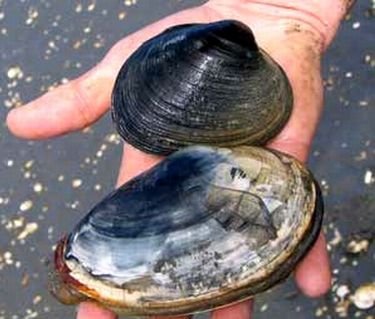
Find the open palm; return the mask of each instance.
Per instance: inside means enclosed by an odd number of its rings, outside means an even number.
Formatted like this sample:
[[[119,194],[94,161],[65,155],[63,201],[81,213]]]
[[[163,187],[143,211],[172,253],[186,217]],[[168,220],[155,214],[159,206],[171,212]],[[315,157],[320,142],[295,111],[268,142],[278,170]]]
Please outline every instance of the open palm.
[[[168,17],[141,30],[119,41],[98,65],[80,77],[52,91],[22,107],[11,111],[7,120],[10,130],[19,137],[35,139],[49,138],[84,128],[96,121],[109,109],[110,97],[114,81],[121,66],[126,59],[141,43],[172,25],[196,22],[210,22],[223,19],[237,19],[249,25],[255,34],[258,44],[270,54],[283,68],[289,77],[294,93],[294,109],[290,120],[285,128],[268,146],[293,155],[302,161],[306,160],[310,146],[322,107],[322,87],[320,75],[320,59],[322,51],[330,40],[322,36],[320,20],[307,12],[284,6],[277,5],[277,0],[265,2],[257,1],[237,1],[213,0],[200,7],[190,9]],[[312,250],[298,266],[295,272],[296,283],[304,293],[310,296],[318,296],[329,290],[330,280],[329,263],[323,236],[320,236]],[[121,184],[159,161],[160,157],[145,154],[129,145],[124,145],[124,154],[117,183]],[[251,317],[251,304],[247,301],[225,308],[213,311],[212,318],[221,319],[247,319]],[[91,303],[84,303],[79,307],[78,318],[103,319],[115,318],[114,314]]]

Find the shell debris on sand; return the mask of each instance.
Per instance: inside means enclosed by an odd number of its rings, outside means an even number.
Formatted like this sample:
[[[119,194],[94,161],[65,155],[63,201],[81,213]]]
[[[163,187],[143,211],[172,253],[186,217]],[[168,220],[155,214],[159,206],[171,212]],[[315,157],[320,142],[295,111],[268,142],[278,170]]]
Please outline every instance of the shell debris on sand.
[[[375,301],[375,282],[371,282],[373,283],[367,283],[362,285],[355,290],[354,294],[350,298],[353,303],[357,308],[362,309],[369,309],[373,307],[374,307]]]

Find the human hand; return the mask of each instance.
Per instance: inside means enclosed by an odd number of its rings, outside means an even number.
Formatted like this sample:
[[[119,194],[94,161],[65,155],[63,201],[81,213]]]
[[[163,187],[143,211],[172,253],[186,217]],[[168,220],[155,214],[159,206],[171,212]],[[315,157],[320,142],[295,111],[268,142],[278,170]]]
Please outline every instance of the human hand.
[[[322,52],[332,39],[338,24],[338,13],[336,18],[337,22],[327,23],[320,19],[313,5],[318,1],[313,1],[298,8],[287,6],[285,0],[249,1],[211,0],[203,6],[181,12],[153,24],[138,32],[133,34],[118,42],[98,65],[79,78],[52,91],[22,107],[11,111],[7,120],[10,130],[19,137],[37,139],[48,138],[81,129],[95,122],[108,110],[112,88],[119,69],[125,60],[141,43],[172,25],[195,22],[210,22],[223,19],[237,19],[249,25],[252,29],[260,46],[264,49],[283,67],[291,82],[294,94],[294,109],[290,120],[285,128],[268,146],[293,155],[303,161],[306,160],[313,135],[321,112],[322,102],[322,87],[320,75],[320,60]],[[296,283],[304,293],[312,297],[321,295],[329,289],[330,283],[329,263],[323,235],[318,240],[307,256],[298,266],[295,272]],[[160,157],[145,154],[129,145],[125,145],[118,181],[119,185],[160,161]],[[251,315],[251,307],[249,301],[213,311],[212,318],[219,319],[248,319]],[[114,314],[91,303],[82,303],[78,312],[78,319],[115,319]]]

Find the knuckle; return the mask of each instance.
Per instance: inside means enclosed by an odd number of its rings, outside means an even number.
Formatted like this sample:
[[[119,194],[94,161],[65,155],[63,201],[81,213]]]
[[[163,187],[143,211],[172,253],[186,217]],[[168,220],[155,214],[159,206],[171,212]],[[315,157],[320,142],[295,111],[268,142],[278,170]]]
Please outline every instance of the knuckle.
[[[89,101],[90,99],[88,95],[87,88],[83,85],[81,80],[73,80],[73,81],[69,83],[71,91],[73,92],[74,96],[74,100],[76,100],[77,114],[79,117],[79,121],[83,123],[84,126],[91,124],[92,120],[92,111],[90,107],[90,103]]]

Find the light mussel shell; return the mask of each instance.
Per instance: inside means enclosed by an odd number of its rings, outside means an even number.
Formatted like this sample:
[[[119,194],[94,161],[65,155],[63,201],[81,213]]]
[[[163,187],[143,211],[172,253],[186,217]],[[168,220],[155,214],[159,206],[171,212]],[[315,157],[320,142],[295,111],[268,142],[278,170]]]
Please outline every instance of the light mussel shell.
[[[56,255],[59,276],[54,285],[54,293],[64,302],[77,302],[77,300],[92,299],[116,311],[134,315],[176,314],[191,313],[225,305],[251,296],[267,289],[285,278],[291,271],[315,240],[318,234],[322,217],[322,210],[320,193],[310,173],[296,160],[279,152],[253,147],[241,147],[233,149],[196,146],[176,152],[150,170],[140,175],[113,192],[95,207],[78,225],[70,235],[59,243]]]
[[[140,150],[154,154],[167,155],[185,146],[200,144],[223,147],[243,145],[261,145],[275,136],[286,123],[291,113],[293,100],[290,85],[283,71],[271,57],[258,47],[250,29],[242,23],[230,20],[209,24],[192,24],[173,27],[144,43],[125,63],[119,73],[112,96],[112,114],[119,133],[123,139]]]

